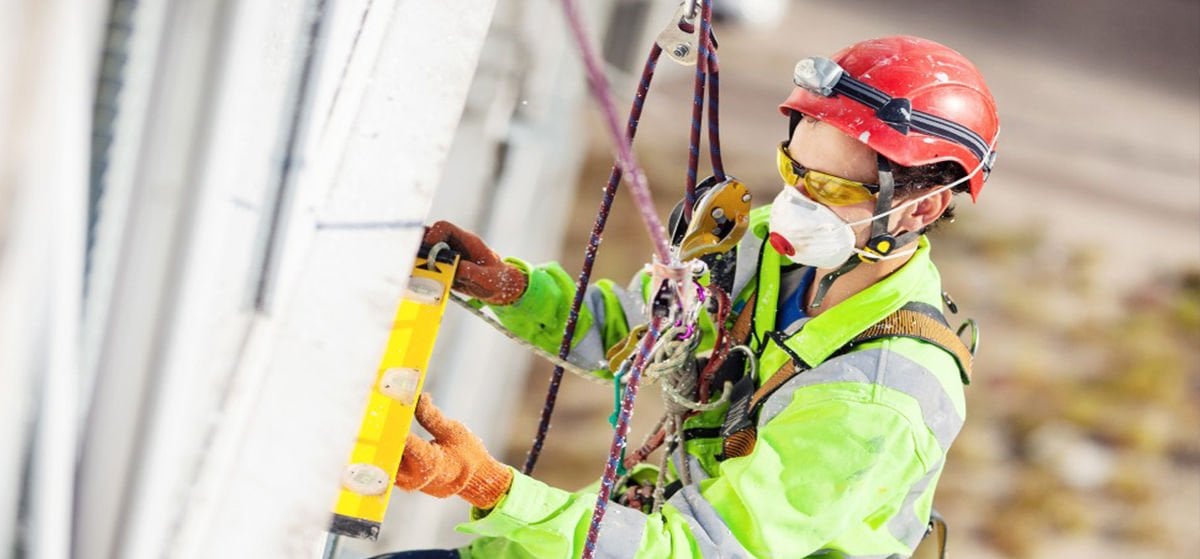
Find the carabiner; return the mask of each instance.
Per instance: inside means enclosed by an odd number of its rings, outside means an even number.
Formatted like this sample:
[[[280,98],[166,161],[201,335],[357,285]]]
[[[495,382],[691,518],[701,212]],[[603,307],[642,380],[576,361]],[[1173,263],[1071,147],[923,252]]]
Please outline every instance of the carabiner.
[[[970,326],[972,331],[971,338],[971,342],[968,348],[968,350],[973,358],[976,354],[980,339],[980,331],[977,323],[974,319],[968,318],[959,326],[956,332],[957,336],[961,337],[966,328]]]

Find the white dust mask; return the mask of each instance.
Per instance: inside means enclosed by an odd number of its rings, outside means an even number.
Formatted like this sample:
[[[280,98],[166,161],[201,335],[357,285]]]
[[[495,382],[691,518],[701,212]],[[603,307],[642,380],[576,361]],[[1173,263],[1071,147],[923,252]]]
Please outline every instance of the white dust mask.
[[[916,247],[882,256],[856,247],[856,237],[853,227],[885,218],[896,212],[968,181],[983,169],[985,165],[995,158],[994,146],[998,138],[998,132],[990,145],[991,158],[983,160],[965,176],[898,205],[886,211],[865,219],[850,223],[845,221],[829,208],[806,197],[796,188],[786,184],[773,202],[769,222],[769,241],[775,249],[795,262],[822,268],[833,268],[841,266],[854,254],[858,254],[868,261],[886,260],[907,257],[916,251]]]
[[[769,241],[775,249],[795,262],[822,268],[834,268],[844,263],[855,251],[856,238],[850,225],[827,207],[809,199],[793,187],[785,186],[772,204],[769,221]]]
[[[887,260],[905,257],[915,252],[916,247],[882,256],[856,248],[856,237],[853,227],[881,219],[905,207],[947,188],[943,187],[921,197],[907,202],[879,215],[854,222],[849,224],[829,208],[806,197],[795,188],[786,185],[773,202],[769,222],[769,241],[777,251],[798,263],[821,268],[834,268],[842,265],[854,254],[859,254],[869,261]]]

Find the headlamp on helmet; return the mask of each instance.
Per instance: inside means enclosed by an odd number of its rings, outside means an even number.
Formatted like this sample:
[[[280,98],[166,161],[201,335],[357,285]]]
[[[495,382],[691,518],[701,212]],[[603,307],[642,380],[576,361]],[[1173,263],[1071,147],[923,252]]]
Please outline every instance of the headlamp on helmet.
[[[905,167],[917,167],[945,161],[957,163],[970,175],[969,190],[973,199],[978,195],[994,161],[994,145],[1000,128],[995,102],[980,73],[970,61],[954,50],[930,40],[908,36],[895,36],[861,41],[829,57],[811,57],[798,61],[793,70],[794,91],[779,107],[796,124],[799,113],[835,126],[848,136],[858,139],[889,160]]]
[[[795,85],[821,96],[828,97],[833,94],[834,88],[845,71],[835,62],[825,57],[811,57],[799,61],[795,66],[793,74],[793,81]]]

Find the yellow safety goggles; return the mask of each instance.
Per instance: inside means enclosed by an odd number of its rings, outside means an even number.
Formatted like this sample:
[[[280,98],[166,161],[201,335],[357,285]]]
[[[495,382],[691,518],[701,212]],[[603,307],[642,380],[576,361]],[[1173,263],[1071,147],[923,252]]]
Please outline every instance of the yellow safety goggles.
[[[879,186],[851,180],[807,168],[795,161],[786,150],[786,141],[779,145],[777,153],[777,166],[781,177],[787,184],[800,188],[802,183],[804,192],[815,201],[826,205],[835,206],[850,205],[872,200],[879,191]]]

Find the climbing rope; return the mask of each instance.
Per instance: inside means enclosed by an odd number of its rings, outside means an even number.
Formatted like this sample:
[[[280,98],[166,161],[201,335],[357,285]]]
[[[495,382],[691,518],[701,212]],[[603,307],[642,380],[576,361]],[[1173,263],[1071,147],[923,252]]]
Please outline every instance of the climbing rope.
[[[651,363],[647,365],[644,373],[647,379],[659,380],[662,384],[664,403],[668,414],[681,416],[693,411],[707,411],[717,408],[728,399],[728,394],[722,394],[722,399],[712,402],[702,402],[691,399],[698,391],[698,377],[695,373],[695,362],[694,353],[700,339],[698,332],[690,332],[688,327],[674,326],[665,332],[656,345],[651,358]]]
[[[559,348],[558,362],[566,362],[577,325],[579,315],[603,233],[622,175],[622,166],[619,162],[612,167],[589,239],[582,267],[576,283],[576,290],[564,329],[564,334]],[[559,365],[553,371],[535,437],[521,471],[527,475],[532,473],[544,444],[565,367]],[[656,43],[652,48],[645,63],[626,126],[626,136],[631,143],[634,138],[648,92],[662,49]]]
[[[661,455],[658,467],[658,472],[655,484],[652,491],[651,508],[651,513],[659,512],[665,500],[666,470],[667,472],[671,454],[675,453],[676,449],[685,448],[680,440],[671,434],[667,447]],[[674,427],[670,420],[670,416],[664,415],[669,420],[664,423],[663,428],[665,433],[669,433]],[[687,468],[680,468],[681,472]]]
[[[726,180],[720,148],[719,129],[719,66],[715,44],[710,30],[707,34],[710,45],[707,58],[708,82],[708,137],[710,152],[710,162],[714,174],[718,182]]]
[[[613,201],[623,175],[628,175],[635,200],[653,240],[660,262],[671,262],[661,224],[657,220],[648,191],[644,186],[644,177],[633,158],[631,147],[662,48],[657,42],[652,47],[643,69],[629,115],[624,136],[617,134],[616,117],[606,81],[595,60],[572,0],[564,0],[564,8],[583,54],[593,94],[599,101],[618,152],[618,160],[611,170],[584,256],[584,262],[576,282],[576,290],[564,329],[564,335],[560,344],[558,361],[566,361],[577,326],[578,317]],[[708,118],[710,157],[717,180],[725,180],[719,145],[719,124],[717,104],[719,82],[717,56],[712,46],[711,17],[711,0],[703,0],[699,2],[700,35],[692,129],[690,140],[686,211],[689,217],[695,197],[696,169],[698,164],[700,120],[704,105],[705,75],[711,76],[707,83],[709,93]],[[545,442],[564,370],[556,365],[551,377],[535,438],[522,469],[525,474],[532,473]],[[693,10],[688,12],[693,18],[697,13]]]
[[[643,339],[629,374],[616,427],[601,482],[582,555],[582,559],[591,559],[594,553],[601,522],[606,510],[615,480],[619,457],[626,444],[634,402],[636,398],[641,375],[656,340],[667,318],[657,316],[652,319],[649,331]]]
[[[718,78],[716,71],[718,67],[715,50],[712,43],[711,16],[711,0],[700,0],[700,30],[693,93],[693,105],[689,144],[689,156],[685,187],[684,217],[690,221],[696,198],[697,172],[699,160],[701,121],[704,114],[705,102],[705,83],[709,79],[709,94],[708,115],[710,158],[717,182],[725,180],[719,145],[718,130],[717,102]]]
[[[575,0],[563,0],[563,6],[575,40],[581,51],[591,91],[600,106],[606,128],[616,148],[619,167],[630,184],[631,195],[653,244],[656,254],[661,262],[668,263],[672,262],[669,245],[664,228],[656,212],[651,193],[646,182],[646,178],[631,149],[631,139],[621,133],[614,102],[607,79],[603,73],[601,64],[587,35]]]
[[[662,440],[669,440],[668,448],[663,454],[653,493],[653,511],[657,511],[664,502],[664,490],[666,483],[666,462],[674,450],[678,456],[678,472],[682,483],[688,486],[691,482],[690,470],[687,465],[683,420],[693,413],[713,410],[728,402],[731,386],[727,383],[719,399],[710,403],[692,399],[699,393],[699,376],[696,369],[695,352],[700,340],[700,335],[689,327],[675,326],[663,335],[652,352],[651,363],[646,366],[646,378],[660,380],[665,410],[660,427],[665,436]]]
[[[664,441],[669,441],[668,447],[663,453],[651,497],[651,512],[657,512],[665,502],[667,462],[672,454],[678,452],[680,481],[685,485],[691,483],[682,426],[687,415],[725,405],[731,387],[726,383],[720,401],[707,403],[707,390],[698,402],[692,399],[699,394],[694,353],[701,337],[696,327],[700,307],[684,293],[685,305],[690,312],[682,312],[683,319],[657,341],[651,364],[645,365],[648,378],[662,379],[664,402],[667,410],[660,422],[661,427],[643,443],[631,461],[627,460],[620,465],[626,466],[642,460]],[[633,390],[628,388],[619,413],[613,441],[582,554],[583,559],[590,559],[593,555],[600,528],[616,473],[617,459],[625,459],[624,451],[638,376],[633,375],[630,380]],[[684,205],[687,211],[695,204],[694,163],[689,168],[689,188]],[[699,118],[694,118],[690,155],[697,154]],[[702,1],[702,29],[707,30],[711,7],[708,1]],[[719,144],[709,143],[713,150],[711,158],[715,165],[720,165]],[[716,122],[716,108],[714,103],[710,108],[710,134]],[[708,52],[702,52],[700,60],[714,62],[711,67],[715,68],[715,58]],[[655,336],[659,328],[653,328],[646,338]],[[711,36],[706,33],[700,43],[705,44]],[[718,181],[725,181],[722,171],[718,171]],[[635,487],[630,490],[640,496],[641,489]],[[727,307],[728,301],[726,296],[721,302]],[[703,301],[703,290],[697,299]],[[640,369],[635,362],[634,371]]]
[[[655,249],[654,285],[659,290],[652,307],[650,326],[626,372],[614,380],[619,385],[623,376],[626,383],[603,476],[582,557],[588,559],[594,554],[597,537],[626,444],[630,419],[642,375],[650,364],[648,375],[664,380],[664,398],[669,398],[668,408],[676,413],[666,426],[677,432],[684,415],[709,404],[692,400],[698,379],[684,380],[687,360],[694,360],[693,353],[700,337],[696,324],[701,293],[696,292],[691,268],[681,264],[671,251],[663,226],[657,216],[644,174],[637,164],[631,146],[649,87],[662,47],[655,43],[644,67],[624,134],[621,134],[608,84],[582,23],[575,0],[563,0],[563,7],[574,38],[581,52],[592,93],[599,103],[608,132],[616,148],[617,160],[610,174],[591,234],[569,314],[534,441],[522,470],[526,475],[532,472],[543,447],[564,371],[573,369],[567,360],[596,255],[616,191],[623,176],[629,181],[632,196]],[[718,182],[725,180],[720,158],[717,124],[717,63],[711,33],[711,0],[690,0],[687,22],[694,26],[695,6],[699,1],[700,31],[688,175],[685,198],[685,214],[689,219],[696,197],[696,175],[706,79],[710,98],[708,117],[710,156]]]

